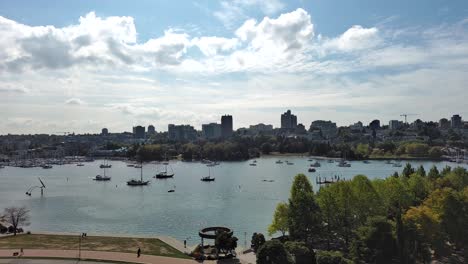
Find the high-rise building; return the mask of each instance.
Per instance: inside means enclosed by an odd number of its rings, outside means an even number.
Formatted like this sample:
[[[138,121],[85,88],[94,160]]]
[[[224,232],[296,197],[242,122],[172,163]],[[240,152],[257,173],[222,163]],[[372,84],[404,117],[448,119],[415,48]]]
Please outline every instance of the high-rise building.
[[[149,125],[147,131],[147,133],[151,135],[156,133],[155,128],[153,125]]]
[[[450,124],[451,125],[449,120],[445,118],[443,118],[439,120],[439,128],[443,129],[447,129],[450,128]]]
[[[457,114],[458,115],[453,115],[451,118],[451,128],[461,128],[463,127],[462,118],[461,116]]]
[[[171,140],[179,141],[184,140],[195,140],[197,136],[197,132],[192,126],[188,125],[179,125],[169,124],[168,127],[168,138]]]
[[[223,115],[221,118],[221,129],[222,137],[224,138],[228,138],[232,136],[233,132],[233,119],[231,115]]]
[[[215,123],[211,123],[209,124],[202,124],[202,132],[204,137],[208,139],[216,139],[221,137],[222,135],[222,131],[221,124]]]
[[[109,135],[107,134],[109,133],[107,128],[103,128],[101,132],[101,135],[105,136]]]
[[[132,128],[134,129],[133,130],[134,138],[140,139],[144,139],[145,137],[145,127],[141,126],[136,126]]]
[[[321,131],[323,137],[326,138],[330,138],[336,136],[338,130],[336,125],[337,124],[331,121],[319,120],[315,120],[317,121],[313,121],[310,126],[310,131],[319,130]]]
[[[291,114],[291,110],[287,110],[284,114],[281,115],[281,128],[284,129],[295,129],[297,126],[297,116]]]

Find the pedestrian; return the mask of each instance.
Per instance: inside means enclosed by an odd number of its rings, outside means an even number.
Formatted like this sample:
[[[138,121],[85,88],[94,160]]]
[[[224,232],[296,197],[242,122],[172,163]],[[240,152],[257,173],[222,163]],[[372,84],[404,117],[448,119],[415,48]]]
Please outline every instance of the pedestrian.
[[[186,243],[187,243],[185,239],[184,241],[184,248],[186,248]]]
[[[22,247],[20,250],[20,256],[23,256],[24,252]]]
[[[141,254],[141,250],[142,249],[138,248],[137,253],[137,257],[139,258]]]

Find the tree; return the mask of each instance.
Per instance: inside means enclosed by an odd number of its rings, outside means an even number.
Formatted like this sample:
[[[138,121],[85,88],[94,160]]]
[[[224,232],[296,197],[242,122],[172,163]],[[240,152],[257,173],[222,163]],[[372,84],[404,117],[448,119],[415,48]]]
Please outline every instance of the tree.
[[[429,179],[434,180],[435,180],[435,179],[440,177],[440,174],[436,166],[434,165],[433,165],[428,174]]]
[[[257,252],[258,250],[265,242],[266,241],[264,235],[261,233],[254,233],[252,236],[251,243],[251,247],[252,247],[254,252]]]
[[[316,263],[319,264],[350,264],[353,262],[349,260],[345,258],[344,258],[342,253],[337,251],[318,251],[316,259]]]
[[[234,251],[237,246],[237,244],[238,238],[232,235],[232,233],[229,233],[225,231],[222,231],[217,234],[215,241],[215,245],[218,250],[218,252],[221,252],[226,254],[231,252]]]
[[[416,174],[417,174],[424,177],[426,176],[426,172],[423,166],[421,165],[416,172]]]
[[[307,247],[304,242],[303,242],[288,241],[284,243],[284,246],[289,253],[293,256],[296,264],[316,264],[314,251],[307,248]]]
[[[24,207],[10,207],[4,209],[4,214],[2,218],[3,218],[6,223],[10,224],[13,228],[14,235],[16,236],[19,227],[22,226],[27,226],[30,224],[29,219],[29,210],[28,210]]]
[[[407,163],[405,167],[402,172],[402,175],[408,177],[415,172],[414,167],[413,169],[410,163]]]
[[[270,143],[266,142],[261,145],[261,149],[263,154],[269,154],[272,150],[272,145]]]
[[[288,230],[288,204],[284,203],[279,203],[276,208],[276,209],[274,213],[273,220],[271,224],[268,228],[269,235],[271,236],[277,232],[281,232],[283,237]]]
[[[396,254],[396,242],[394,237],[391,223],[383,217],[375,217],[369,219],[366,225],[357,229],[356,233],[356,237],[353,242],[351,248],[351,252],[356,263],[391,263],[393,258]]]
[[[321,222],[321,218],[320,209],[315,200],[311,184],[304,174],[297,174],[295,177],[291,190],[291,195],[289,199],[289,206],[288,227],[290,236],[293,240],[306,241],[314,234],[318,234],[320,232]]]
[[[294,263],[291,256],[286,250],[284,246],[280,241],[276,240],[271,240],[264,243],[259,249],[257,253],[257,264],[290,264]]]

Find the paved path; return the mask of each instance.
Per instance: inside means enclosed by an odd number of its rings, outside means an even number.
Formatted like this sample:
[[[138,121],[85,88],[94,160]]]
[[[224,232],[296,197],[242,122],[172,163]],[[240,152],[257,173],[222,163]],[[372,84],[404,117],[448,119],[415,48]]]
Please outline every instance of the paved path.
[[[157,264],[162,263],[173,264],[193,264],[198,262],[188,259],[173,258],[160,256],[146,255],[141,255],[140,258],[137,258],[136,254],[115,252],[93,251],[81,251],[81,258],[86,259],[104,260],[115,261],[120,261],[134,263],[152,263]],[[24,257],[46,257],[69,258],[77,258],[78,254],[76,250],[46,250],[28,249],[24,249]],[[18,250],[9,250],[0,250],[0,257],[11,257],[13,254],[13,252],[18,252]]]
[[[86,261],[59,259],[54,259],[56,260],[50,259],[32,259],[17,258],[13,259],[0,259],[0,264],[102,264],[106,263],[102,261]]]

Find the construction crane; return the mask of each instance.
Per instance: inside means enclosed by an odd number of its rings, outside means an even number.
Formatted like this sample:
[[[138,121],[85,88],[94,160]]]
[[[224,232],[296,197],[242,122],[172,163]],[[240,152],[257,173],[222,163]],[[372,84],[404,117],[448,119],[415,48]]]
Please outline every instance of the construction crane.
[[[405,118],[405,124],[407,124],[407,116],[417,115],[418,114],[404,113],[399,116],[404,116]]]

